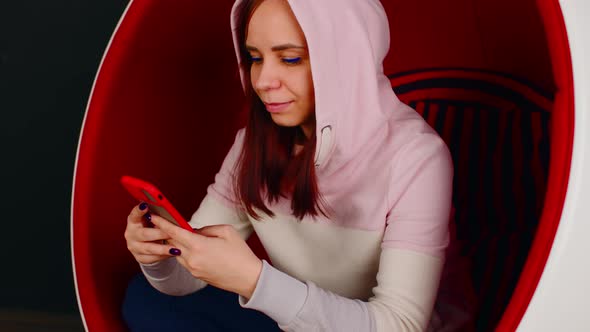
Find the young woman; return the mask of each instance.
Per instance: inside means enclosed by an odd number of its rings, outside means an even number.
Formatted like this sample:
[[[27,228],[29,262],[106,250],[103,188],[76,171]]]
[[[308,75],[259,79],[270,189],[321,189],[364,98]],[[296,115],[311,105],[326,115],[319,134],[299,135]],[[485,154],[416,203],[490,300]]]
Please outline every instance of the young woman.
[[[453,326],[432,314],[449,241],[448,222],[451,208],[452,160],[445,144],[414,110],[398,101],[381,66],[389,48],[388,20],[379,0],[237,0],[232,10],[232,31],[244,89],[251,103],[248,125],[237,133],[234,143],[207,194],[190,221],[197,232],[188,232],[148,213],[145,204],[135,207],[129,216],[125,235],[129,249],[144,271],[129,286],[123,308],[124,317],[132,331],[170,330],[181,331],[417,331],[449,329]],[[255,230],[273,263],[258,259],[244,241]],[[452,307],[436,305],[446,312],[459,312]],[[154,228],[145,227],[142,218],[152,221]]]

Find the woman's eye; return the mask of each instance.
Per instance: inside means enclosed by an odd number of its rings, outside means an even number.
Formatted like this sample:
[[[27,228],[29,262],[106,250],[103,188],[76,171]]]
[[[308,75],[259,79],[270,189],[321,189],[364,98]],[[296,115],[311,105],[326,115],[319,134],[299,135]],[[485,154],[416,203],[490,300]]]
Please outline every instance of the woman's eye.
[[[297,63],[301,62],[301,57],[297,57],[293,58],[283,58],[283,62],[287,64],[299,64]]]
[[[250,56],[250,61],[254,63],[259,63],[263,60],[261,59],[263,58],[259,57]]]

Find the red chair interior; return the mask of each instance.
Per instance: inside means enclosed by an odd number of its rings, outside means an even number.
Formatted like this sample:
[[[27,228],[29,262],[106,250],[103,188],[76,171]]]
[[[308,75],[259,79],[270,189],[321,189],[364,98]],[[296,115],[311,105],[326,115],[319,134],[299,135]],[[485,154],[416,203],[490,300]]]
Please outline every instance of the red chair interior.
[[[72,215],[72,249],[80,304],[86,325],[90,331],[124,331],[119,309],[126,282],[139,268],[125,248],[123,236],[126,216],[135,202],[119,185],[119,178],[126,174],[143,178],[158,185],[184,216],[188,217],[198,205],[233,140],[235,132],[243,123],[242,95],[229,28],[229,12],[233,1],[137,1],[132,1],[111,43],[95,83],[83,129],[76,168]],[[454,151],[456,167],[465,177],[456,176],[455,201],[460,238],[468,240],[464,255],[487,260],[475,262],[472,270],[480,298],[481,324],[492,324],[498,320],[517,278],[535,229],[545,185],[550,96],[540,93],[533,86],[552,92],[556,89],[543,25],[534,0],[512,1],[392,1],[382,1],[390,19],[392,48],[384,64],[386,73],[406,73],[392,76],[392,82],[401,98],[416,108],[442,135]],[[465,80],[479,83],[478,88],[465,88]],[[458,68],[470,70],[424,70],[428,68]],[[254,238],[251,243],[263,255],[260,244]],[[475,206],[489,213],[483,220]],[[533,84],[525,84],[509,77],[519,77]],[[470,181],[479,174],[486,174],[477,182]]]

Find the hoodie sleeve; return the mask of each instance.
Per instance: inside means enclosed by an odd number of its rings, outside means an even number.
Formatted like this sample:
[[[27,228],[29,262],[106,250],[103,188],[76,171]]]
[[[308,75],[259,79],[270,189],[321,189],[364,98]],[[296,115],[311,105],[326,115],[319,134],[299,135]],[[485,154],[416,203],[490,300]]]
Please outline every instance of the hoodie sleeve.
[[[243,239],[247,239],[253,232],[253,228],[245,213],[235,198],[233,191],[233,174],[243,141],[243,130],[239,130],[234,143],[226,157],[220,170],[215,177],[215,182],[208,187],[207,194],[196,211],[192,216],[189,222],[193,228],[200,228],[211,225],[224,224],[230,224],[239,232]],[[140,264],[142,271],[152,286],[165,294],[180,296],[192,293],[201,289],[206,286],[205,282],[194,277],[181,265],[177,262],[175,257],[171,257],[162,261],[152,264]]]
[[[264,262],[262,272],[255,290],[250,300],[240,297],[240,304],[244,307],[259,310],[275,320],[284,331],[335,331],[344,332],[361,331],[366,332],[427,331],[435,300],[444,263],[444,249],[448,242],[448,225],[452,180],[452,163],[448,150],[442,141],[432,144],[432,137],[421,137],[404,148],[403,158],[406,169],[399,167],[393,170],[392,185],[397,190],[391,193],[392,208],[389,214],[381,252],[379,270],[377,274],[377,286],[373,288],[373,296],[367,301],[346,298],[321,288],[312,282],[297,280]]]

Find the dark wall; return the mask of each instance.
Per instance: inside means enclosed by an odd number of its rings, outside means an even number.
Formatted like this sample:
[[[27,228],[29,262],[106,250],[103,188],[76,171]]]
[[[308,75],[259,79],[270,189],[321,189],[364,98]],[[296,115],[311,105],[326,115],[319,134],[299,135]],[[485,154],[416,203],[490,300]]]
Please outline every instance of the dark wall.
[[[123,0],[96,1],[30,0],[28,1],[0,1],[0,136],[1,151],[0,158],[1,176],[0,189],[2,249],[0,253],[0,310],[19,309],[71,314],[78,314],[70,258],[70,206],[72,175],[79,132],[91,86],[105,47],[127,3]]]

